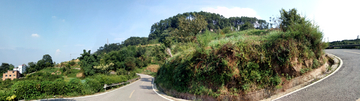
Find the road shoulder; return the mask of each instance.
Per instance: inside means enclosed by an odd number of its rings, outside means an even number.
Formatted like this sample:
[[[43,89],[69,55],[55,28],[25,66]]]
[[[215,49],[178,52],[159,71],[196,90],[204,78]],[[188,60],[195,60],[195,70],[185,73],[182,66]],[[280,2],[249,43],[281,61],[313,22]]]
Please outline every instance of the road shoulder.
[[[334,60],[334,64],[331,67],[331,71],[327,72],[324,73],[320,75],[313,80],[311,80],[307,82],[305,82],[299,85],[286,90],[286,91],[279,93],[270,97],[271,98],[264,99],[261,101],[272,101],[280,99],[287,96],[291,96],[291,94],[292,94],[305,89],[322,81],[336,73],[342,66],[343,63],[341,58],[338,57],[332,54],[328,53],[327,54],[330,58]]]

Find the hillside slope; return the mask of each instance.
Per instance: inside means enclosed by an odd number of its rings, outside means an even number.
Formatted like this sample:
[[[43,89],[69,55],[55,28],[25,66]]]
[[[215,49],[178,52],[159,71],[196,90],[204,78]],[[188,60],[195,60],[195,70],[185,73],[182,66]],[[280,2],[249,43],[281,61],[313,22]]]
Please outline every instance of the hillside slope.
[[[304,18],[296,20],[298,23],[287,25],[287,30],[248,30],[226,34],[223,35],[210,32],[206,32],[197,36],[197,42],[183,43],[179,43],[172,46],[172,48],[176,54],[162,65],[157,74],[155,82],[162,88],[168,90],[172,90],[193,95],[202,96],[206,96],[219,99],[223,96],[241,96],[247,93],[266,88],[281,88],[284,82],[314,69],[326,62],[323,56],[323,50],[327,45],[321,41],[322,35],[318,28]]]

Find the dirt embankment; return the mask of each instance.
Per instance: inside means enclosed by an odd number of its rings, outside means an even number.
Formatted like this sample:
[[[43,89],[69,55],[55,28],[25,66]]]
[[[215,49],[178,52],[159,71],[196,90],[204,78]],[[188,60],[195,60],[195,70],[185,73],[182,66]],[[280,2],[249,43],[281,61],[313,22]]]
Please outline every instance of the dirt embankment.
[[[320,60],[321,62],[324,58],[325,63],[320,63],[322,64],[321,66],[317,68],[302,74],[301,73],[301,67],[309,67],[313,64],[311,58],[310,60],[306,60],[304,63],[300,63],[296,61],[293,61],[293,67],[289,67],[289,69],[295,70],[297,74],[295,75],[300,75],[289,80],[285,77],[281,77],[282,82],[281,82],[280,86],[273,88],[267,88],[249,92],[245,93],[240,93],[239,95],[229,94],[225,94],[221,95],[217,98],[211,97],[212,96],[202,95],[202,96],[186,93],[180,93],[176,91],[172,90],[164,89],[162,87],[158,87],[160,91],[164,92],[165,94],[184,99],[193,100],[215,101],[216,100],[225,100],[246,101],[250,101],[267,100],[271,100],[276,99],[276,98],[301,88],[325,76],[333,70],[335,70],[337,66],[333,59],[335,57],[331,56],[329,58],[328,54],[324,54]],[[336,65],[336,67],[329,68],[329,67],[333,66]]]

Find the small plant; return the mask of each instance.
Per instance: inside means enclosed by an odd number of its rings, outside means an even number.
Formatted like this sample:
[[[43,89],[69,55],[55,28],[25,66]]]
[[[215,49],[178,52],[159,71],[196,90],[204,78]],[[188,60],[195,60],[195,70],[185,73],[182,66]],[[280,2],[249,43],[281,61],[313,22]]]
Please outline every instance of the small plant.
[[[278,85],[274,88],[279,89],[283,88],[282,87],[282,85]]]
[[[291,80],[292,78],[292,76],[291,76],[287,74],[286,73],[286,78],[287,80]]]
[[[330,67],[329,65],[327,68],[327,71],[331,71],[332,69],[331,65]]]

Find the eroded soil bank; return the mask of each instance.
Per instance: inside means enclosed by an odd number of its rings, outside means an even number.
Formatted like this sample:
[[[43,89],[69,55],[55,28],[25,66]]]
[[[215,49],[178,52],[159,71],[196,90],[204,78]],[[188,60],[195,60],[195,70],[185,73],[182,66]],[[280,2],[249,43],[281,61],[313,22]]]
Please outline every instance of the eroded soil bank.
[[[280,86],[273,88],[267,88],[245,93],[245,92],[237,94],[229,94],[231,93],[226,94],[226,93],[221,95],[217,98],[211,97],[213,96],[201,95],[197,95],[186,93],[180,93],[174,90],[170,90],[162,88],[163,87],[158,86],[158,89],[168,95],[179,98],[190,100],[196,100],[211,101],[222,100],[247,101],[254,101],[263,100],[268,101],[273,100],[281,96],[301,88],[314,82],[326,76],[336,69],[337,68],[339,64],[339,60],[332,55],[330,54],[326,54],[322,56],[325,60],[326,62],[322,65],[319,67],[303,74],[300,76],[287,80],[287,78],[281,77],[282,81],[281,86]],[[309,65],[313,64],[311,62],[309,63],[305,63],[304,65],[308,64]]]

